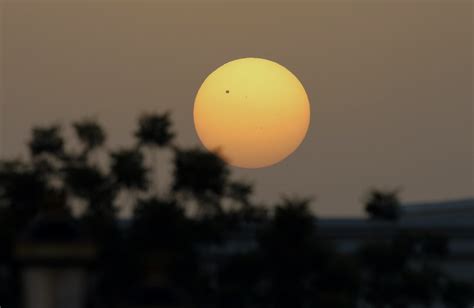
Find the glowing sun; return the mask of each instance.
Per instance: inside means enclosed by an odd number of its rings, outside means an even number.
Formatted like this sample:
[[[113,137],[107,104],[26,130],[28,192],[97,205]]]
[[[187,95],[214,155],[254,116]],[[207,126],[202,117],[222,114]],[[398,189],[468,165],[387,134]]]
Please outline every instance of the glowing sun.
[[[202,84],[196,96],[194,106],[194,122],[197,133],[201,141],[208,150],[217,151],[222,158],[232,165],[245,168],[257,168],[269,166],[279,162],[289,156],[302,142],[308,129],[310,121],[310,104],[304,88],[298,79],[287,69],[281,65],[268,60],[257,58],[243,58],[226,63],[210,74]]]

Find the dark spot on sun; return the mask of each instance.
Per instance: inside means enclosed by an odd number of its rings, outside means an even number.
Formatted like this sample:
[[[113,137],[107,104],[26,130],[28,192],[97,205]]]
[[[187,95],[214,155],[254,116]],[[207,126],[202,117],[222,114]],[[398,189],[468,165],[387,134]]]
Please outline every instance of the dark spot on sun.
[[[231,92],[228,90],[226,90],[227,95],[229,93]]]

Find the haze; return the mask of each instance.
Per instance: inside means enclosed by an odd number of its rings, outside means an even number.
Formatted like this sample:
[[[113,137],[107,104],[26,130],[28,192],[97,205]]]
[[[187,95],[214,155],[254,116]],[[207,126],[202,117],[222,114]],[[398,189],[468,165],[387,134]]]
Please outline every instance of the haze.
[[[313,207],[318,215],[361,215],[361,197],[371,187],[391,188],[402,187],[401,197],[405,202],[473,196],[473,78],[472,21],[473,5],[471,1],[402,1],[266,2],[218,2],[173,1],[2,1],[1,6],[1,126],[0,153],[5,157],[25,157],[30,128],[35,124],[68,123],[86,116],[95,116],[107,128],[111,147],[130,144],[137,117],[145,111],[171,111],[180,145],[191,146],[200,144],[194,129],[192,114],[194,96],[206,75],[225,62],[242,57],[262,57],[281,63],[292,71],[305,86],[311,101],[312,121],[307,137],[299,149],[283,162],[267,169],[251,170],[233,168],[234,176],[255,182],[257,200],[272,203],[283,193],[317,197]],[[164,174],[171,170],[167,164]]]

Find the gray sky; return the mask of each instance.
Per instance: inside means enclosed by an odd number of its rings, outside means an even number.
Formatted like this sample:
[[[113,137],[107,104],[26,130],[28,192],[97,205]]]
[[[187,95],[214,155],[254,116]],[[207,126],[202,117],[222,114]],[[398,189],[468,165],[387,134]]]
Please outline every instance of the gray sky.
[[[473,26],[472,21],[473,5],[472,1],[372,1],[276,2],[262,1],[225,3],[188,1],[1,1],[1,96],[3,129],[0,151],[5,157],[24,155],[31,125],[57,123],[66,124],[86,116],[96,116],[108,130],[111,148],[129,144],[137,117],[143,112],[171,110],[181,146],[199,145],[193,124],[192,113],[194,95],[207,74],[229,60],[244,57],[262,57],[281,63],[293,72],[305,86],[311,102],[312,122],[306,140],[295,153],[281,163],[266,169],[248,170],[233,168],[235,177],[250,180],[256,184],[256,199],[271,203],[283,193],[316,196],[314,207],[318,215],[360,215],[362,210],[361,197],[371,187],[403,187],[403,201],[433,200],[473,196]],[[162,176],[170,170],[167,164]]]

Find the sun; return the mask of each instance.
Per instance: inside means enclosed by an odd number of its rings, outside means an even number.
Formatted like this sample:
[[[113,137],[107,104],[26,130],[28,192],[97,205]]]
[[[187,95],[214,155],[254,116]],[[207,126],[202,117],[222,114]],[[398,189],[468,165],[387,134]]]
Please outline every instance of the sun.
[[[225,161],[234,166],[245,168],[258,168],[270,166],[283,160],[296,150],[303,141],[308,129],[310,121],[310,103],[304,87],[294,74],[280,64],[269,60],[258,58],[242,58],[227,63],[219,67],[207,77],[199,89],[195,98],[194,107],[194,124],[200,140],[208,150],[217,152]]]

